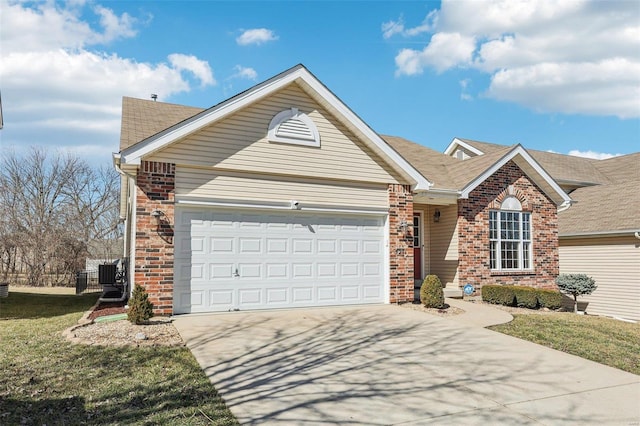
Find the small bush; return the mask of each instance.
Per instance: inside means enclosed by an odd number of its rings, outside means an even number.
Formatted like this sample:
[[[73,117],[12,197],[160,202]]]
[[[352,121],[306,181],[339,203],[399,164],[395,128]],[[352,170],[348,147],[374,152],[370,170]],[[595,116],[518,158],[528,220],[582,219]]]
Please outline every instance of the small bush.
[[[420,291],[420,298],[421,302],[425,307],[432,308],[444,308],[444,295],[441,282],[436,275],[428,275],[423,282]]]
[[[597,289],[597,286],[594,279],[584,274],[561,274],[556,278],[556,283],[561,292],[572,295],[574,298],[574,312],[577,312],[577,296],[586,295],[590,294]]]
[[[483,301],[494,304],[498,304],[508,306],[515,306],[516,299],[514,289],[513,291],[513,286],[495,285],[484,285],[481,290],[482,296]]]
[[[512,286],[515,296],[516,300],[516,304],[518,307],[522,307],[530,309],[538,309],[538,300],[535,288],[523,286]]]
[[[563,298],[561,293],[557,291],[552,290],[539,289],[537,292],[538,303],[540,307],[543,307],[552,310],[556,310],[562,307],[562,300]]]
[[[142,324],[150,319],[153,315],[153,304],[148,299],[148,295],[144,288],[138,284],[136,284],[132,295],[128,303],[129,309],[128,307],[127,317],[130,322],[134,324]]]

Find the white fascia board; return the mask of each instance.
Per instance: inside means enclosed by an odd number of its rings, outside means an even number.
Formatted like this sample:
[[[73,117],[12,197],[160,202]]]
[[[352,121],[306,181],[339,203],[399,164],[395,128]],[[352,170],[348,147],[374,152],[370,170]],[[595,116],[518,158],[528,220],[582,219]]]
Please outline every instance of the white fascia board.
[[[270,94],[291,83],[304,74],[305,68],[299,65],[256,86],[192,117],[138,143],[120,152],[122,163],[131,164],[140,164],[141,158],[199,130]]]
[[[460,196],[460,192],[454,190],[434,189],[430,189],[432,190],[416,192],[413,198],[415,204],[440,205],[452,205],[457,204],[458,200]]]
[[[625,236],[633,236],[640,231],[634,229],[630,229],[628,230],[606,231],[596,231],[579,233],[575,233],[559,234],[559,238],[569,239],[576,238],[595,238],[602,237]]]
[[[482,155],[485,153],[461,140],[455,137],[446,149],[445,149],[444,153],[450,156],[454,153],[457,146],[460,146],[471,152],[475,153],[477,155]]]
[[[570,204],[572,200],[547,172],[540,166],[520,144],[518,144],[510,151],[488,169],[470,183],[461,191],[461,198],[467,199],[472,191],[483,182],[496,172],[508,162],[518,156],[524,159],[540,176],[562,199],[562,204]]]
[[[402,170],[416,182],[413,190],[427,190],[434,185],[412,166],[389,145],[359,117],[338,98],[323,84],[308,71],[303,69],[306,73],[304,80],[309,86],[321,96],[328,101],[335,110],[349,121],[367,138],[389,159],[402,169]]]
[[[388,208],[368,208],[357,206],[340,206],[304,203],[300,203],[299,207],[293,209],[290,202],[256,203],[232,200],[216,199],[200,199],[178,196],[175,201],[176,205],[181,205],[199,207],[208,207],[231,208],[245,209],[268,210],[297,211],[323,213],[337,213],[367,215],[372,215],[379,216],[388,214]]]

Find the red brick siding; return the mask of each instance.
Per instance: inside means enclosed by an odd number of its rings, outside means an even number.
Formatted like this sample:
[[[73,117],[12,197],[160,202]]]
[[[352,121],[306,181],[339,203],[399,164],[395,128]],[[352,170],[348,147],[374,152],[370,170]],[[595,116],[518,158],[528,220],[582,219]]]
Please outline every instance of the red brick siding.
[[[169,315],[173,313],[174,246],[173,241],[174,207],[175,165],[170,163],[150,162],[144,161],[139,168],[136,183],[136,233],[134,282],[143,286],[149,294],[149,300],[154,304],[154,314],[159,315]],[[164,214],[161,218],[160,224],[150,213],[156,209],[161,210]]]
[[[556,205],[532,182],[515,163],[510,161],[469,194],[469,199],[458,200],[458,225],[459,282],[461,286],[471,282],[478,290],[485,284],[512,284],[556,289],[555,280],[559,272],[558,243],[558,225]],[[505,271],[491,272],[490,268],[489,237],[489,210],[498,209],[502,200],[509,195],[516,196],[522,204],[523,210],[531,212],[533,257],[533,271],[510,273]]]
[[[390,269],[390,303],[412,302],[414,298],[414,270],[412,240],[413,206],[413,196],[409,185],[390,184],[388,189],[389,205],[389,231]],[[399,229],[402,222],[406,222],[407,226],[406,230]]]

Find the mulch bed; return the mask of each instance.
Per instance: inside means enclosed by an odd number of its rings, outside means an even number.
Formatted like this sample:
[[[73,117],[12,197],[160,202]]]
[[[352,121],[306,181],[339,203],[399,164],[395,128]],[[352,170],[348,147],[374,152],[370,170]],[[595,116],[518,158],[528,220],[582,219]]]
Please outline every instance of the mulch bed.
[[[89,320],[104,316],[126,313],[125,306],[126,302],[101,302],[91,313],[88,317]]]

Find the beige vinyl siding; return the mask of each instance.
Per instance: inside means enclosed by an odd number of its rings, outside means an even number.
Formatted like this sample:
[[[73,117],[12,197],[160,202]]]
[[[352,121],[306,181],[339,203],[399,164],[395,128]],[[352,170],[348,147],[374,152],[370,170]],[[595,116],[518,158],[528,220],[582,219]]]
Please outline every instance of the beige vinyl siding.
[[[296,84],[291,84],[280,91],[237,112],[231,116],[173,144],[147,159],[154,161],[160,161],[186,165],[214,167],[231,170],[359,181],[386,183],[398,183],[397,175],[371,150],[360,141],[344,126],[314,101]],[[277,113],[293,107],[308,115],[318,128],[322,144],[319,148],[281,143],[270,143],[267,138],[268,124]]]
[[[458,288],[458,243],[457,220],[457,205],[452,205],[448,206],[426,206],[424,221],[429,239],[426,243],[429,253],[425,260],[425,268],[429,274],[434,274],[438,276],[443,284],[451,288]],[[433,216],[436,209],[440,210],[441,215],[438,223],[433,221]]]
[[[176,171],[176,195],[194,198],[241,201],[250,202],[278,202],[287,203],[292,200],[296,200],[302,203],[343,207],[388,208],[387,186],[382,184],[339,184],[335,182],[304,179],[298,178],[294,180],[284,177],[255,174],[243,174],[231,172],[222,172],[206,169],[177,166]]]
[[[578,299],[589,302],[586,311],[590,314],[612,316],[636,320],[640,321],[640,240],[630,237],[610,237],[567,239],[560,238],[560,273],[583,273],[594,278],[598,287],[593,294]]]

